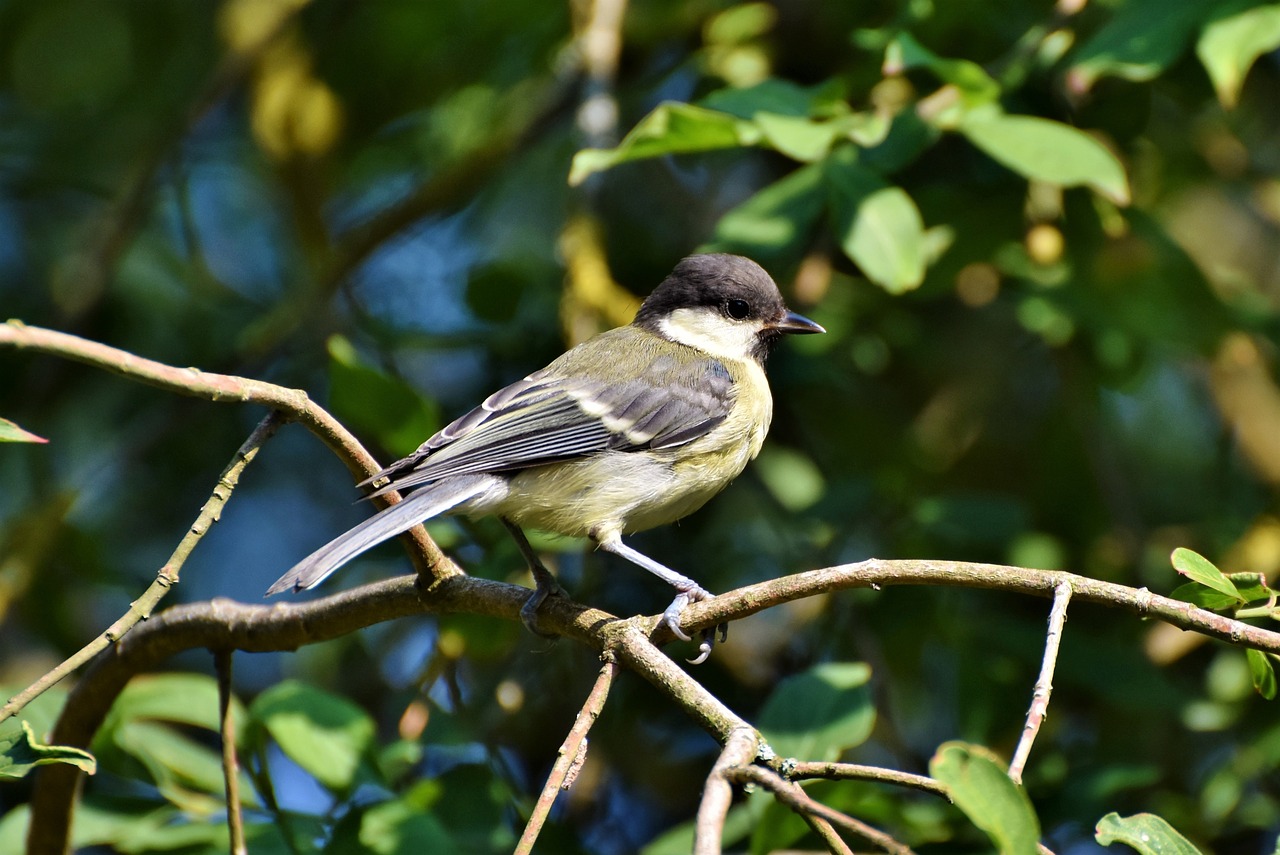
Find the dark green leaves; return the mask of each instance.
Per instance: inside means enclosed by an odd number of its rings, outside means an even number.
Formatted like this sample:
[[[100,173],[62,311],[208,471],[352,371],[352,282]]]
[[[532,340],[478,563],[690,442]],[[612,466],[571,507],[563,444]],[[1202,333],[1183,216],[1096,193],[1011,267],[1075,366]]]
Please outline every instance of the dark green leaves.
[[[778,756],[810,760],[834,760],[845,750],[860,744],[868,737],[875,720],[869,686],[871,668],[863,663],[825,663],[783,680],[776,687],[760,713],[759,727]]]
[[[364,436],[372,437],[395,454],[408,454],[440,427],[438,414],[432,402],[424,398],[404,382],[383,372],[365,360],[345,337],[333,336],[328,343],[330,362],[330,407],[337,416]]]

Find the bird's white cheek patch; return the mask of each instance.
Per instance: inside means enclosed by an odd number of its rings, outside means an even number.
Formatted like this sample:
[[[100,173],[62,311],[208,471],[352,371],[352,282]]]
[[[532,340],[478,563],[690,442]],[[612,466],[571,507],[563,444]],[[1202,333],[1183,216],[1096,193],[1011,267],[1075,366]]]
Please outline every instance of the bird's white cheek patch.
[[[732,322],[710,308],[679,308],[659,322],[659,331],[669,339],[703,351],[715,357],[733,360],[741,360],[750,358],[759,336],[759,325],[749,321]]]

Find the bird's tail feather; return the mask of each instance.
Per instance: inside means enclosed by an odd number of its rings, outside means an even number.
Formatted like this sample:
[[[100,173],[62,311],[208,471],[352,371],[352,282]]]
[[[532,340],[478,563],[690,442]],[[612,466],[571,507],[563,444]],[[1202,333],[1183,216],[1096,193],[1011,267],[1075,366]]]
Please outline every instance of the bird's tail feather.
[[[377,513],[320,548],[298,563],[275,582],[265,593],[270,596],[288,589],[299,591],[315,587],[346,563],[363,552],[417,525],[478,496],[492,487],[491,476],[477,475],[452,478],[416,490],[400,502]]]

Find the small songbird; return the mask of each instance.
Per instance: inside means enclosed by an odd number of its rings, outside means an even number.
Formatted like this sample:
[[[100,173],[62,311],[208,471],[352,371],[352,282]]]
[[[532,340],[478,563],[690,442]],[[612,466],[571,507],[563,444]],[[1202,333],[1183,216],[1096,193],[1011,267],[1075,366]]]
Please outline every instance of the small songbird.
[[[622,535],[670,523],[694,512],[731,482],[759,452],[772,418],[772,398],[762,365],[773,344],[785,334],[824,333],[822,326],[788,310],[772,278],[751,259],[728,254],[703,254],[685,258],[642,304],[631,325],[605,332],[569,350],[546,367],[501,390],[427,440],[417,450],[362,483],[375,497],[393,490],[407,492],[402,501],[384,509],[306,557],[272,585],[266,594],[313,588],[355,556],[421,522],[443,514],[495,515],[507,526],[528,563],[538,586],[521,611],[523,621],[536,632],[537,608],[559,588],[521,531],[527,527],[593,540],[598,547],[637,564],[672,585],[679,593],[664,613],[664,621],[679,638],[690,640],[679,626],[684,606],[711,597],[699,584],[622,543]],[[709,632],[703,637],[702,659],[710,649]]]

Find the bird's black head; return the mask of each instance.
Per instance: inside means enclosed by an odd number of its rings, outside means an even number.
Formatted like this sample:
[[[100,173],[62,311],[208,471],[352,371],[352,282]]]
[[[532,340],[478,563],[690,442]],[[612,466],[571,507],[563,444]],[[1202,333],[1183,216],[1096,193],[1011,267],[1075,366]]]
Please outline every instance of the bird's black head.
[[[705,350],[718,356],[764,359],[773,343],[784,334],[824,332],[819,325],[788,310],[775,283],[766,271],[753,261],[741,256],[726,254],[703,254],[685,257],[644,302],[633,323],[667,338]]]

